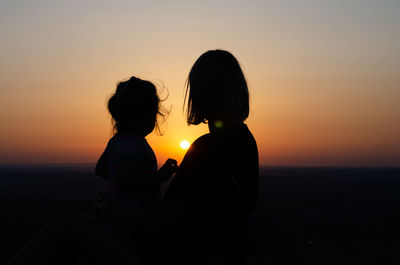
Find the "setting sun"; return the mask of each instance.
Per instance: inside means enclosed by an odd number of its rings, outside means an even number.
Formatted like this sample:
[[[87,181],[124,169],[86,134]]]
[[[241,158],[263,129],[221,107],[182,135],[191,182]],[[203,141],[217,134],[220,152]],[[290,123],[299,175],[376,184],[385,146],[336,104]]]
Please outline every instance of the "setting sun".
[[[183,149],[188,149],[190,145],[190,143],[186,140],[184,140],[180,142],[180,147]]]

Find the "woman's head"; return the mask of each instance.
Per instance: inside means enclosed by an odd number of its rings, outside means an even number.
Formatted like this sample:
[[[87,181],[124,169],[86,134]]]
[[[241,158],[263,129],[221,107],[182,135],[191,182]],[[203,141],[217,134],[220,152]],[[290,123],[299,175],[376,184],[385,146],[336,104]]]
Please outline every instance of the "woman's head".
[[[115,94],[112,95],[108,102],[108,109],[114,122],[114,129],[118,132],[122,132],[133,133],[145,136],[153,131],[154,127],[158,127],[157,119],[157,115],[164,116],[160,109],[160,102],[155,85],[148,81],[137,78],[133,76],[127,81],[118,83]]]
[[[187,97],[187,120],[188,124],[198,124],[204,122],[220,120],[226,122],[243,122],[249,116],[249,94],[246,80],[238,61],[232,54],[227,51],[221,50],[210,50],[201,55],[194,64],[189,74],[187,81],[185,101]]]

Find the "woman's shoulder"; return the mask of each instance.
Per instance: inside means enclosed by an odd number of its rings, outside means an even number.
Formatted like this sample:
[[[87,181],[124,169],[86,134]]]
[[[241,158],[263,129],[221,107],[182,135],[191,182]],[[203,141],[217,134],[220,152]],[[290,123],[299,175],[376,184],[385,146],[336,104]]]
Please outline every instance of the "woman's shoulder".
[[[257,153],[257,145],[253,136],[246,125],[244,124],[233,129],[222,130],[215,132],[205,134],[196,139],[191,145],[184,158],[184,162],[186,160],[192,161],[193,160],[219,160],[233,156],[246,156],[253,152]]]
[[[194,154],[199,155],[208,153],[214,148],[217,143],[218,139],[212,134],[210,132],[199,137],[191,144],[189,149],[187,153],[189,155]]]
[[[186,168],[187,166],[192,169],[193,168],[195,164],[203,164],[204,160],[207,159],[209,152],[210,154],[210,149],[212,145],[213,137],[210,133],[208,133],[199,137],[191,144],[184,157],[181,163],[181,167]]]
[[[205,144],[206,143],[208,143],[213,140],[213,135],[210,133],[206,133],[208,134],[205,134],[199,137],[193,142],[191,146],[201,146]]]
[[[236,144],[245,143],[250,144],[254,144],[255,142],[254,138],[252,134],[245,123],[237,126],[226,129],[215,130],[214,132],[205,134],[201,136],[195,140],[192,145],[197,146],[204,146],[210,145],[215,147],[215,145],[223,144],[229,142],[235,142]]]

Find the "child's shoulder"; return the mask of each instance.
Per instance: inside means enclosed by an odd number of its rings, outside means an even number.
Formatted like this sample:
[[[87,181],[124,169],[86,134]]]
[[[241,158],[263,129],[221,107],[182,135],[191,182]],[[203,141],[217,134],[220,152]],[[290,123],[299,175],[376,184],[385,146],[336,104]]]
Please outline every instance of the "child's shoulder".
[[[126,146],[138,146],[136,147],[143,146],[146,142],[146,141],[144,137],[141,137],[134,134],[124,133],[117,133],[110,139],[114,144]]]
[[[114,158],[133,158],[142,160],[145,155],[146,151],[146,142],[145,138],[141,137],[131,134],[123,134],[117,133],[110,139],[107,147],[109,151]]]

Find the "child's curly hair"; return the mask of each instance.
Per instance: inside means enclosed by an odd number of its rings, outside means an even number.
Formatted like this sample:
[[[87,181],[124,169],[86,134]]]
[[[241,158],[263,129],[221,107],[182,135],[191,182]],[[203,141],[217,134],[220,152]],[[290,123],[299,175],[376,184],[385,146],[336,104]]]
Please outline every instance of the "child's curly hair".
[[[155,85],[149,81],[140,79],[133,76],[127,81],[118,83],[115,94],[112,95],[108,102],[108,109],[112,117],[114,129],[114,132],[123,132],[139,134],[145,136],[152,132],[156,128],[159,134],[160,132],[158,117],[166,118],[165,117],[167,113],[162,107],[160,103],[161,101],[157,93],[157,90]]]

